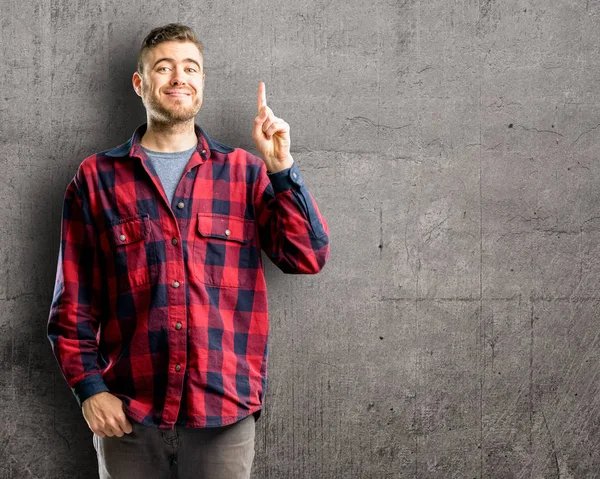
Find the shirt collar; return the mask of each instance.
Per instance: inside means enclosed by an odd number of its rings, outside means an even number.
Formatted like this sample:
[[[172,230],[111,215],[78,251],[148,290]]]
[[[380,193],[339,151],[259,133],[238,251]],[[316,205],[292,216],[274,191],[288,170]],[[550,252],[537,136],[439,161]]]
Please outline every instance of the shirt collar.
[[[143,123],[136,128],[131,138],[126,142],[114,148],[101,153],[107,156],[114,157],[147,158],[141,147],[140,141],[147,128],[147,123]],[[214,151],[226,154],[234,151],[234,149],[215,140],[211,139],[199,125],[195,124],[194,127],[198,142],[196,151],[204,158],[210,158],[210,151]]]

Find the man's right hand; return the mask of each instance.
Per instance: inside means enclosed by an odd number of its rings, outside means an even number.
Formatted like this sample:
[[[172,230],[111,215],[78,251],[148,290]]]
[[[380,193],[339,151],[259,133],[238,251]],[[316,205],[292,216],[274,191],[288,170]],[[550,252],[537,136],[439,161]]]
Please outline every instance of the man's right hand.
[[[132,432],[132,426],[125,414],[123,402],[117,397],[108,392],[101,392],[94,395],[85,400],[82,404],[82,409],[83,415],[91,431],[100,437],[112,437],[114,436],[121,437]]]

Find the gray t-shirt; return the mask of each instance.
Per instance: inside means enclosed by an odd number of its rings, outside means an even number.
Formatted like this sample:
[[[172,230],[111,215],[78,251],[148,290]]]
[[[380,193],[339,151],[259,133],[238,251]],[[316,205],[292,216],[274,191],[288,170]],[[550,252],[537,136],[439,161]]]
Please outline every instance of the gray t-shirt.
[[[197,147],[196,145],[188,150],[177,152],[158,152],[150,150],[142,146],[159,177],[162,185],[170,204],[172,203],[174,194],[187,164],[193,153]]]

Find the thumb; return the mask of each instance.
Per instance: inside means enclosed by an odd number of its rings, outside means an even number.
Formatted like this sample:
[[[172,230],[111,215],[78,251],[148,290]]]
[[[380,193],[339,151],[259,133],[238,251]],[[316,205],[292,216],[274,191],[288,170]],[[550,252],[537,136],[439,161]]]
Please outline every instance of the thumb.
[[[122,410],[124,414],[120,425],[122,429],[126,434],[130,434],[132,431],[132,426],[126,414],[126,408],[124,403],[122,403]]]

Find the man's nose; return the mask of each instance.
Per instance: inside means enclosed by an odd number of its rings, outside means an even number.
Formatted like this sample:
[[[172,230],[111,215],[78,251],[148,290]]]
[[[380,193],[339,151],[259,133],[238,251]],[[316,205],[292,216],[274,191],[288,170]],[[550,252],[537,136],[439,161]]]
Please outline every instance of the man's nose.
[[[184,72],[178,69],[174,69],[173,75],[171,79],[171,84],[176,85],[186,84]]]

